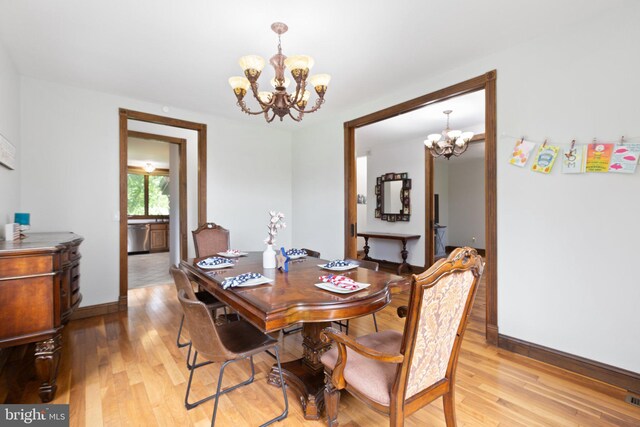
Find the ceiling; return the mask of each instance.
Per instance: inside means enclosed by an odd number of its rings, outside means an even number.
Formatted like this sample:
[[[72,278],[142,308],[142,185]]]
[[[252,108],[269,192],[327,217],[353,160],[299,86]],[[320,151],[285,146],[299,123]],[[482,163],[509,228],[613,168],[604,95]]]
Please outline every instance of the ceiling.
[[[465,131],[472,131],[477,134],[484,132],[485,110],[484,90],[459,96],[440,102],[366,126],[356,129],[356,150],[359,156],[378,145],[415,140],[421,143],[426,139],[427,135],[434,133],[441,133],[446,126],[446,116],[443,111],[452,110],[450,117],[450,128]]]
[[[151,162],[157,168],[169,169],[170,165],[170,145],[166,142],[130,137],[128,139],[128,159],[127,164],[130,166],[136,166],[143,167],[146,163]]]
[[[494,0],[481,2],[476,0],[409,0],[394,3],[381,0],[328,1],[317,3],[283,0],[277,2],[246,0],[241,3],[204,0],[182,1],[178,0],[102,1],[72,0],[0,0],[0,38],[23,75],[50,81],[127,96],[160,104],[214,114],[239,120],[263,121],[240,112],[227,81],[228,77],[242,73],[236,61],[242,55],[255,53],[269,59],[276,51],[277,38],[270,30],[271,22],[282,21],[289,25],[289,32],[282,37],[284,55],[305,53],[314,57],[316,65],[312,72],[329,73],[333,77],[321,112],[306,116],[301,125],[308,124],[380,97],[397,86],[415,84],[433,75],[598,14],[622,4],[625,0]],[[272,70],[265,69],[263,88],[272,76]],[[274,126],[297,126],[290,120]]]

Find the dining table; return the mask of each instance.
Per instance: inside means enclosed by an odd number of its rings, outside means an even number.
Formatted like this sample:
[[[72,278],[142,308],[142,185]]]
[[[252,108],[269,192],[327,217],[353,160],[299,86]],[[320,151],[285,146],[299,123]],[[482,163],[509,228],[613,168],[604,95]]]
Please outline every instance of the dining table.
[[[197,264],[202,258],[182,260],[180,266],[194,282],[236,311],[239,315],[265,333],[273,333],[294,325],[302,325],[302,358],[281,363],[282,376],[289,391],[295,394],[301,404],[306,419],[315,420],[320,418],[324,409],[324,371],[320,356],[331,347],[331,343],[321,340],[321,331],[335,321],[350,319],[375,313],[390,303],[392,294],[409,288],[409,281],[403,277],[384,272],[370,270],[359,267],[340,272],[330,271],[322,267],[328,261],[319,258],[305,257],[288,262],[288,272],[272,268],[263,268],[262,252],[249,252],[244,256],[230,258],[234,265],[227,268],[209,269],[200,268]],[[341,275],[370,286],[348,293],[341,293],[320,288],[316,284],[322,283],[320,277],[331,274]],[[272,282],[255,286],[223,288],[220,284],[227,278],[250,272],[262,274]],[[273,365],[268,376],[268,384],[281,387],[277,364]]]

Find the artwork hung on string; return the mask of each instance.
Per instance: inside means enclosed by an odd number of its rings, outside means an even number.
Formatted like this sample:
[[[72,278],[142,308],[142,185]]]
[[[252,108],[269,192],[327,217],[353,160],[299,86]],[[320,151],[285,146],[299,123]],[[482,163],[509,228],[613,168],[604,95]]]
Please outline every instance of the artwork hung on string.
[[[520,167],[524,167],[526,164],[531,153],[535,147],[536,144],[532,142],[526,141],[522,138],[516,142],[512,155],[509,161],[510,164]]]
[[[585,173],[586,169],[586,153],[585,155],[586,147],[584,146],[576,146],[573,144],[569,147],[564,149],[561,159],[562,161],[562,173],[569,174],[576,174]]]
[[[640,144],[617,144],[614,149],[611,158],[611,162],[609,168],[609,172],[616,173],[624,173],[631,174],[635,172],[640,156]]]
[[[558,146],[547,145],[546,142],[539,149],[535,158],[534,162],[532,166],[532,171],[547,174],[551,172],[553,166],[560,149]]]
[[[605,173],[609,171],[609,167],[613,151],[614,144],[610,143],[592,143],[587,146],[586,173]]]

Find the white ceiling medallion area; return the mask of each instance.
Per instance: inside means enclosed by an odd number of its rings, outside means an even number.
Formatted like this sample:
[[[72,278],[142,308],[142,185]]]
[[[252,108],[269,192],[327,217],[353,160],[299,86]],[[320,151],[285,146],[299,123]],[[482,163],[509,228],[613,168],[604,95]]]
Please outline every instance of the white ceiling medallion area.
[[[274,51],[273,38],[267,35],[269,24],[280,19],[291,26],[286,39],[286,52],[311,52],[319,65],[333,75],[330,97],[318,114],[309,114],[298,126],[305,126],[377,100],[393,91],[419,86],[428,78],[542,35],[547,34],[621,5],[621,0],[504,0],[478,1],[406,0],[400,5],[381,2],[374,8],[369,0],[323,2],[321,7],[314,3],[285,0],[274,2],[246,0],[241,3],[208,1],[156,0],[152,2],[67,0],[56,2],[42,0],[0,1],[0,42],[6,47],[21,75],[132,98],[233,119],[262,123],[239,113],[226,79],[236,73],[238,53],[249,52],[268,58]],[[424,16],[429,16],[429,37],[425,38]],[[295,122],[286,120],[277,126],[292,127]],[[534,23],[523,31],[523,22]]]

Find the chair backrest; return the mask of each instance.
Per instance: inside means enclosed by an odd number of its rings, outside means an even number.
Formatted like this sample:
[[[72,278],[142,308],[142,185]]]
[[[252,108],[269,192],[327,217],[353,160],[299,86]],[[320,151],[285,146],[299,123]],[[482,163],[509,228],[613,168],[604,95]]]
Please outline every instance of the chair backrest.
[[[304,248],[303,249],[305,252],[306,250],[307,256],[316,258],[320,258],[321,257],[320,252]]]
[[[195,300],[196,298],[191,282],[188,278],[185,272],[176,267],[172,266],[170,269],[170,273],[173,277],[176,288],[178,294],[183,289],[188,297]]]
[[[413,276],[412,281],[408,312],[401,351],[405,357],[396,379],[397,401],[405,400],[428,391],[442,380],[447,380],[453,383],[459,350],[484,264],[475,249],[466,247],[455,249],[446,260],[439,261],[422,274]]]
[[[219,252],[223,252],[228,250],[230,245],[230,236],[228,230],[214,223],[205,223],[192,232],[194,243],[196,257],[205,257],[217,254]]]
[[[344,259],[350,263],[358,265],[359,267],[375,271],[379,271],[379,265],[377,262],[368,260],[352,259]]]
[[[185,289],[180,289],[178,293],[178,298],[184,311],[185,320],[192,344],[195,350],[206,359],[215,362],[221,362],[234,359],[236,354],[227,349],[222,343],[211,312],[202,301],[201,302],[194,297],[189,296]],[[186,279],[186,274],[179,269],[177,275],[183,274]]]

